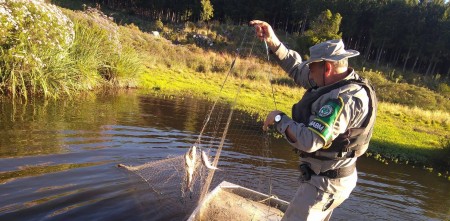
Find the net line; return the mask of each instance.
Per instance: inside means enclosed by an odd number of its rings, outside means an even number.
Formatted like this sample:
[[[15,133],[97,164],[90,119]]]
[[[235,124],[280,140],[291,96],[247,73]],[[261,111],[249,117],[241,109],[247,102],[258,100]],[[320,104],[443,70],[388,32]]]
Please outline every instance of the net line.
[[[146,163],[142,165],[134,166],[128,166],[121,164],[121,166],[137,175],[146,182],[149,187],[161,201],[166,200],[168,195],[171,195],[180,202],[188,207],[193,207],[188,203],[189,199],[196,204],[201,202],[208,192],[216,170],[210,170],[204,167],[201,161],[201,157],[196,157],[193,168],[196,168],[192,177],[192,185],[190,190],[185,181],[187,174],[186,156],[168,156],[168,158]],[[258,39],[254,37],[250,44],[247,40],[248,28],[246,28],[240,45],[236,50],[235,56],[220,87],[219,93],[208,112],[205,118],[199,134],[193,145],[198,147],[197,156],[204,151],[209,157],[213,151],[215,154],[212,166],[217,167],[223,146],[229,133],[233,115],[235,112],[235,107],[242,88],[243,83],[240,83],[237,90],[233,101],[230,105],[226,105],[226,101],[221,103],[221,94],[235,66],[238,57],[243,56],[252,57],[254,52],[254,48]],[[266,160],[261,159],[260,164],[268,170],[265,174],[261,173],[259,180],[263,180],[262,176],[265,175],[269,180],[269,196],[272,192],[272,174],[271,167],[267,166],[270,162],[271,152],[269,148],[270,142],[270,137],[266,132],[254,137],[257,139],[262,137],[262,155]],[[159,186],[163,186],[175,183],[180,183],[179,180],[182,180],[180,189],[181,197],[176,197],[176,194],[163,192]],[[268,73],[272,91],[272,98],[276,110],[276,104],[274,91],[271,74],[270,65]],[[270,62],[267,44],[264,40],[265,48],[265,54],[267,58]],[[252,128],[248,131],[252,131],[262,128]],[[192,145],[187,152],[192,151]],[[247,135],[254,135],[253,131]],[[212,130],[207,130],[209,125]],[[248,50],[247,55],[243,54]],[[244,77],[241,75],[241,82]],[[200,193],[198,195],[192,193]]]

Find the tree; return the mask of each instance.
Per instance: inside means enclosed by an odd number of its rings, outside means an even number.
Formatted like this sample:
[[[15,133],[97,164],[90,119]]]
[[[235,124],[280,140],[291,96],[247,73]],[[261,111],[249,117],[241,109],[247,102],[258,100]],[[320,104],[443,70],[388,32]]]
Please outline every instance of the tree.
[[[341,39],[343,34],[339,32],[339,29],[342,18],[340,14],[335,12],[334,16],[331,11],[327,9],[320,14],[318,18],[311,23],[311,29],[305,32],[304,36],[300,37],[299,42],[300,50],[305,52],[310,47],[316,44],[327,40],[336,39]]]
[[[210,1],[208,0],[201,0],[201,10],[202,10],[200,14],[200,20],[202,21],[206,21],[210,20],[213,16],[213,14],[214,10],[212,5]]]

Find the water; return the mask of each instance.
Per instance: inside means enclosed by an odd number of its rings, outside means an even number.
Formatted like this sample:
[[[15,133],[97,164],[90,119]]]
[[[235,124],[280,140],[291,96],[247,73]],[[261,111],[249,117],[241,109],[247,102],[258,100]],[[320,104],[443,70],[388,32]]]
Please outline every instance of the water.
[[[196,139],[211,104],[191,99],[162,98],[130,92],[111,95],[91,96],[73,101],[36,101],[23,105],[13,105],[8,102],[1,102],[0,109],[0,220],[183,220],[191,209],[187,207],[175,210],[164,201],[176,201],[155,196],[146,183],[126,171],[116,167],[118,163],[140,164],[182,155]],[[332,220],[450,220],[450,183],[430,173],[404,165],[389,164],[385,165],[371,159],[361,158],[358,162],[358,184],[351,197],[335,210]],[[259,123],[249,123],[249,128],[233,128],[224,147],[219,164],[222,170],[216,173],[213,187],[222,179],[257,190],[267,191],[268,181],[260,175],[269,170],[272,183],[272,194],[289,201],[297,187],[297,158],[284,140],[273,140],[271,146],[272,158],[261,155],[261,149],[251,147],[244,142],[252,142],[252,138],[245,140],[238,140],[239,130],[260,128]],[[252,117],[236,112],[234,122],[241,122]],[[179,190],[168,184],[163,191],[177,195]]]

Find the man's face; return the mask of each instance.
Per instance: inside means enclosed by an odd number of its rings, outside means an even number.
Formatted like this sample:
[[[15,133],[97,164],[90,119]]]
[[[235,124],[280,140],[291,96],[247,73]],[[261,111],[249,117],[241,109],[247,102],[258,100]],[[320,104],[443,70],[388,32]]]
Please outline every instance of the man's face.
[[[310,63],[309,66],[310,72],[309,79],[315,82],[317,86],[324,86],[324,78],[323,80],[325,69],[325,62],[323,61],[319,62]]]

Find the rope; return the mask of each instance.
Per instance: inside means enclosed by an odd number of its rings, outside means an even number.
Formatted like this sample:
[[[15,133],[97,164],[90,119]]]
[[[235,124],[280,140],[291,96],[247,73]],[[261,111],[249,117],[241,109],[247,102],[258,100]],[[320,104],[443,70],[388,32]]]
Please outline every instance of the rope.
[[[220,98],[220,96],[225,84],[233,69],[234,68],[237,57],[239,57],[241,49],[246,38],[248,29],[246,29],[244,33],[244,36],[239,47],[239,48],[236,49],[236,54],[229,69],[225,78],[220,88],[217,98],[213,104],[207,116],[203,126],[197,139],[194,145],[195,145],[199,146],[201,139],[201,138],[214,110]]]
[[[266,51],[267,60],[269,64],[269,69],[268,73],[269,77],[269,81],[271,86],[273,102],[274,102],[275,110],[279,109],[277,107],[277,106],[275,98],[274,88],[273,86],[271,70],[271,66],[269,62],[270,62],[269,49],[267,43],[267,42],[264,38],[264,40]]]
[[[236,106],[238,96],[240,93],[242,87],[242,83],[241,83],[238,88],[233,102],[231,106],[231,110],[228,116],[227,122],[218,148],[216,152],[215,157],[213,163],[212,163],[214,167],[217,167],[218,162],[220,157],[221,151],[223,147],[228,130],[232,117],[234,111],[234,107]],[[208,191],[213,178],[215,171],[213,170],[209,172],[204,185],[203,186],[202,191],[199,202],[202,202]],[[249,53],[249,57],[252,55],[254,46],[255,44],[253,40],[253,42]],[[241,43],[241,47],[242,47],[247,31],[246,29],[243,40]],[[232,68],[233,67],[236,59],[236,57],[232,64]],[[243,78],[241,75],[241,80],[242,82]],[[224,83],[221,87],[223,88]],[[231,67],[230,69],[229,73],[230,71],[231,73]],[[240,49],[238,49],[239,53]]]
[[[247,36],[248,29],[246,29],[244,35],[244,36],[238,49],[236,49],[237,52],[235,57],[232,62],[227,74],[220,88],[219,94],[208,114],[205,121],[201,131],[195,143],[199,148],[201,150],[199,146],[202,136],[206,127],[210,120],[212,114],[220,98],[220,95],[235,65],[237,59],[240,55],[240,52],[245,41]],[[228,116],[227,122],[222,135],[221,140],[216,152],[212,165],[217,168],[218,163],[230,124],[236,103],[242,87],[242,82],[238,88],[233,102],[231,106],[231,110]],[[200,198],[198,202],[201,203],[205,197],[209,190],[213,177],[215,173],[215,170],[210,170],[208,174],[204,184],[201,190]],[[269,147],[270,139],[268,133],[264,133],[264,143],[263,156],[269,158],[271,154]],[[272,81],[271,68],[269,63],[269,72],[268,70],[270,85],[271,83],[272,99],[276,110],[278,105],[276,103],[274,89]],[[269,166],[269,195],[272,195],[272,170]],[[250,48],[249,57],[252,57],[254,47],[255,45],[256,39],[255,37]],[[264,41],[265,45],[266,53],[267,57],[267,61],[270,61],[269,53],[269,49],[266,41]],[[269,200],[274,197],[272,196],[263,201]],[[243,76],[241,76],[241,81],[243,80]]]
[[[266,52],[267,61],[269,65],[268,76],[269,74],[269,80],[271,88],[272,93],[272,97],[275,109],[275,110],[279,109],[277,107],[275,96],[274,88],[272,78],[272,74],[270,62],[269,49],[267,43],[267,42],[264,38],[264,41]],[[265,143],[263,153],[264,157],[269,157],[267,158],[271,159],[270,157],[272,154],[270,148],[269,149],[270,143],[270,138],[268,133],[266,132],[264,135],[264,141]],[[269,169],[269,195],[273,196],[272,195],[272,187],[273,189],[272,180],[272,167],[268,167]],[[269,198],[265,200],[269,200],[269,205],[270,203],[270,199],[273,197],[269,197]]]

